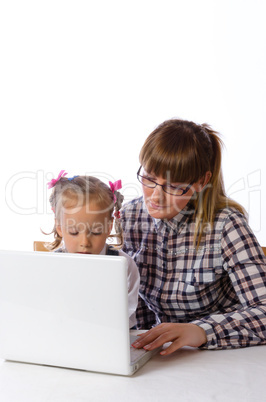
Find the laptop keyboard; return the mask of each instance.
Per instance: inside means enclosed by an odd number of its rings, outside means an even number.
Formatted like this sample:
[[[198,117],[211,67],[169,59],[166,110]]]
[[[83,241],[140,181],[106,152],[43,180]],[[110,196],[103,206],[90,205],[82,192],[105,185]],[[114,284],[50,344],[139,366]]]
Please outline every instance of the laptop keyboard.
[[[142,348],[143,349],[137,349],[132,346],[131,345],[138,337],[133,335],[130,335],[130,351],[131,359],[131,363],[133,363],[138,360],[144,355],[148,352],[146,350]]]

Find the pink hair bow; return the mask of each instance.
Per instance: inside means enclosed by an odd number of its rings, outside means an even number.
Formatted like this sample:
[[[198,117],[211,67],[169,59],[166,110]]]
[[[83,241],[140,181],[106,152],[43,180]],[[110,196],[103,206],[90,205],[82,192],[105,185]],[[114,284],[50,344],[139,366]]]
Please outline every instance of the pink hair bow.
[[[50,189],[54,187],[56,183],[60,180],[60,178],[65,176],[68,174],[64,171],[66,170],[61,170],[57,178],[56,179],[52,179],[51,181],[47,183],[48,187],[48,189]]]
[[[117,182],[116,180],[113,184],[110,180],[109,183],[110,188],[114,195],[114,202],[116,202],[116,200],[115,191],[116,191],[122,188],[122,184],[121,180],[117,180]]]

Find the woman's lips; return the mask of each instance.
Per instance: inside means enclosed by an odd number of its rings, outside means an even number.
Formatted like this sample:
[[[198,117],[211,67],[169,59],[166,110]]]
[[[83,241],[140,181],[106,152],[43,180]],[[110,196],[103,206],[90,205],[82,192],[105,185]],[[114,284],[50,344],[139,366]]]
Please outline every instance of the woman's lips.
[[[162,209],[165,207],[163,205],[159,205],[154,203],[150,201],[149,200],[150,207],[153,209],[157,209],[157,210]]]

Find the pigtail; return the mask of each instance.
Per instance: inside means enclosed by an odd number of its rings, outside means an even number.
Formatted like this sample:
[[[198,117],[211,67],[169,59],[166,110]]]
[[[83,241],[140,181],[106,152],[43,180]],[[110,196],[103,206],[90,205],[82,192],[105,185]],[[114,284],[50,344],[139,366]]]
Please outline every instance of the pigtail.
[[[116,248],[121,248],[123,245],[123,232],[122,225],[120,217],[120,212],[124,198],[124,197],[119,191],[115,190],[114,192],[115,202],[114,207],[114,211],[113,216],[114,214],[114,227],[115,233],[111,236],[117,238],[119,242],[116,244]]]
[[[122,184],[121,180],[119,180],[113,183],[109,181],[110,190],[113,194],[113,206],[114,228],[114,233],[109,236],[111,238],[117,238],[119,242],[113,246],[118,249],[122,248],[123,244],[123,233],[122,226],[120,218],[120,209],[121,209],[124,198],[124,197],[118,190],[122,189]]]
[[[58,248],[62,243],[62,238],[58,233],[56,229],[56,225],[55,224],[53,230],[49,233],[45,233],[43,230],[42,233],[46,235],[50,235],[53,234],[54,236],[54,240],[53,242],[49,242],[45,243],[45,247],[50,251],[52,251]]]
[[[57,179],[52,179],[48,184],[48,189],[49,189],[53,188],[52,192],[49,198],[49,203],[50,201],[51,208],[56,218],[56,212],[58,209],[58,205],[57,205],[59,197],[59,195],[62,189],[62,186],[70,180],[64,177],[67,173],[64,172],[66,171],[61,171]],[[45,246],[48,250],[53,251],[61,246],[62,242],[62,238],[59,234],[56,229],[56,224],[54,224],[54,226],[51,232],[47,233],[42,230],[41,231],[43,234],[48,235],[53,235],[54,237],[54,241],[45,243]]]
[[[204,145],[208,159],[208,166],[205,168],[210,171],[212,175],[209,182],[199,194],[194,202],[194,208],[195,212],[194,216],[195,220],[195,228],[194,243],[199,247],[204,231],[208,228],[208,224],[212,227],[215,215],[217,211],[217,200],[225,199],[223,180],[221,169],[222,140],[219,138],[218,133],[212,130],[210,126],[206,124],[197,127],[201,136],[202,142],[205,141]]]

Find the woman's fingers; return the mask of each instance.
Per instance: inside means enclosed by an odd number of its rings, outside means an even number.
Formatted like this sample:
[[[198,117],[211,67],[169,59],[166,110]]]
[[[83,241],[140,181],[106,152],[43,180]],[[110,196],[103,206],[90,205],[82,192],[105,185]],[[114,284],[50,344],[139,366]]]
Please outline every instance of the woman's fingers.
[[[146,345],[147,345],[155,339],[156,339],[156,334],[154,337],[154,334],[151,329],[150,331],[147,332],[147,333],[139,335],[138,338],[132,345],[133,346],[137,348],[142,348]]]
[[[169,331],[171,325],[175,325],[173,324],[161,324],[156,327],[143,334],[141,334],[137,340],[132,344],[133,347],[140,348],[144,348],[148,350],[152,350],[163,345],[164,343],[172,341],[173,337],[173,335],[171,331]]]
[[[161,355],[168,355],[174,352],[184,346],[185,346],[181,340],[179,339],[170,344],[170,346],[169,346],[160,352]]]
[[[147,350],[154,350],[155,348],[163,346],[165,343],[172,342],[170,346],[169,346],[160,353],[163,355],[167,355],[175,351],[184,346],[199,347],[207,341],[206,334],[204,330],[198,326],[193,324],[165,323],[161,324],[145,333],[140,335],[138,339],[131,346],[138,348],[143,348]]]

